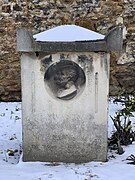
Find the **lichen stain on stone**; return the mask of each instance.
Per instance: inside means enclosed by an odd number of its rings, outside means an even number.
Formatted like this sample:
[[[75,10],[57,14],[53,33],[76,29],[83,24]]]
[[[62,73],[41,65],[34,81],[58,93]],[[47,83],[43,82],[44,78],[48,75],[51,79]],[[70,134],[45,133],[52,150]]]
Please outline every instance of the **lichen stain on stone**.
[[[84,71],[89,72],[93,72],[94,67],[93,66],[93,58],[91,56],[87,56],[83,54],[82,55],[78,55],[78,63],[80,64]]]
[[[66,53],[62,53],[61,55],[60,53],[60,60],[71,60],[71,59],[70,55]]]
[[[52,62],[52,55],[48,55],[50,56],[45,56],[45,58],[41,59],[41,71],[45,71]]]
[[[102,69],[103,67],[106,73],[107,77],[109,77],[109,61],[108,63],[109,59],[107,57],[107,53],[102,53],[101,56],[101,62],[100,60],[101,64],[100,62]]]

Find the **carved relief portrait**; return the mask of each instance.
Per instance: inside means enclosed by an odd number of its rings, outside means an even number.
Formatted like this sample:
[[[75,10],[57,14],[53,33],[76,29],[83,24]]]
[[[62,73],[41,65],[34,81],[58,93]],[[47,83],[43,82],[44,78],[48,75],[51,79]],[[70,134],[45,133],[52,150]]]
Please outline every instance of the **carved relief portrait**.
[[[47,83],[50,89],[55,97],[64,100],[69,100],[75,97],[80,91],[85,82],[85,75],[82,69],[75,63],[71,61],[67,60],[63,60],[59,62],[58,63],[51,66],[48,69],[45,74],[45,80]]]

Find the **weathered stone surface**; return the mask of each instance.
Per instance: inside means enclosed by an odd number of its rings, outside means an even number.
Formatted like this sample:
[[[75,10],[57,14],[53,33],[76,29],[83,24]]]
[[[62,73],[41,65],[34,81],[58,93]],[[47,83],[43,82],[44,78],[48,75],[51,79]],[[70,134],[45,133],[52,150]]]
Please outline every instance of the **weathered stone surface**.
[[[0,71],[0,87],[1,85],[0,92],[4,95],[0,95],[0,101],[19,100],[21,92],[20,89],[17,94],[10,93],[4,84],[5,81],[9,81],[7,74],[10,68],[17,72],[16,77],[16,82],[20,88],[20,63],[19,61],[20,57],[18,53],[16,53],[16,26],[24,26],[32,30],[34,34],[61,24],[74,24],[79,25],[92,30],[105,34],[109,31],[108,30],[117,25],[123,25],[125,29],[124,35],[125,39],[124,44],[124,51],[120,55],[116,53],[115,58],[111,58],[111,62],[115,60],[115,65],[111,66],[110,94],[118,94],[122,90],[126,89],[129,92],[135,92],[135,87],[132,81],[135,81],[134,76],[132,69],[134,67],[135,57],[135,47],[134,43],[135,39],[135,27],[134,29],[135,20],[134,16],[135,10],[135,4],[134,0],[88,0],[71,0],[65,1],[57,0],[37,0],[31,1],[23,0],[1,0],[0,3],[0,68],[5,71]],[[9,65],[14,61],[19,65],[16,67]],[[16,92],[16,87],[12,84],[12,88]],[[9,75],[14,79],[13,73]],[[126,74],[127,69],[130,71]],[[126,87],[130,84],[130,88]]]
[[[64,30],[61,26],[56,27],[60,29],[58,35],[56,34],[58,33],[52,33],[52,31],[55,31],[55,28],[51,29],[51,34],[48,35],[50,36],[59,36],[59,34],[63,33],[69,36],[70,36],[70,33],[72,37],[74,32],[74,36],[75,36],[77,31],[79,32],[79,36],[76,37],[76,41],[75,39],[73,43],[72,41],[74,40],[69,41],[69,37],[67,41],[64,36],[61,36],[60,40],[56,38],[57,39],[52,39],[52,43],[49,39],[44,39],[43,36],[46,37],[47,35],[46,33],[48,32],[44,31],[41,39],[41,33],[37,34],[33,37],[31,33],[32,32],[27,31],[27,29],[22,28],[18,28],[17,31],[17,51],[22,52],[43,52],[48,53],[53,52],[51,53],[58,52],[107,52],[114,51],[121,52],[123,49],[123,28],[121,27],[116,27],[110,30],[106,36],[101,35],[97,37],[97,32],[96,34],[96,39],[94,39],[94,36],[92,31],[90,31],[88,36],[86,37],[90,39],[83,39],[83,35],[82,35],[82,39],[79,39],[81,34],[84,34],[84,30],[82,30],[82,27],[80,32],[80,27],[71,25],[68,25],[64,26]],[[70,31],[73,31],[69,32],[69,28],[70,26]],[[55,43],[53,42],[56,41]]]
[[[23,161],[37,161],[54,162],[79,163],[93,161],[106,161],[107,153],[107,117],[109,77],[109,54],[104,52],[97,53],[93,52],[87,52],[78,53],[74,52],[70,53],[68,52],[48,54],[40,53],[38,57],[36,56],[34,52],[26,53],[22,54],[21,60],[22,66],[22,91],[23,99],[22,103],[23,107]],[[44,70],[40,67],[42,62]]]

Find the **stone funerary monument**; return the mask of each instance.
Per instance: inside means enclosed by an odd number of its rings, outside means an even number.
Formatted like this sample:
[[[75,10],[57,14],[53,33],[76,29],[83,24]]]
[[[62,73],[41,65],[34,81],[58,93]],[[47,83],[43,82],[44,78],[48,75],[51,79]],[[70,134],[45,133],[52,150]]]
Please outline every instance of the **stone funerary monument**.
[[[32,34],[23,28],[19,28],[17,32],[17,50],[22,52],[21,61],[22,87],[23,128],[23,161],[38,161],[61,162],[76,162],[74,163],[93,161],[106,161],[107,151],[107,121],[109,74],[109,62],[110,58],[109,53],[111,51],[122,51],[122,27],[117,27],[113,29],[105,36],[81,27],[73,25],[63,25],[32,36]]]

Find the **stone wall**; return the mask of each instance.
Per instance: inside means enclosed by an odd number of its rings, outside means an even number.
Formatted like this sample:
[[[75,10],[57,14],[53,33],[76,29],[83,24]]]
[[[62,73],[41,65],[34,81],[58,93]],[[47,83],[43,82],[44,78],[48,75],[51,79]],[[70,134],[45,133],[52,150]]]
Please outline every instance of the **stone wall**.
[[[21,26],[25,26],[29,29],[36,33],[53,27],[58,25],[67,24],[76,24],[103,34],[107,34],[108,30],[117,25],[123,25],[124,29],[124,49],[122,53],[111,53],[111,64],[110,87],[110,94],[115,95],[125,90],[131,93],[135,91],[135,25],[135,21],[134,17],[135,13],[135,4],[134,0],[28,0],[0,0],[0,67],[0,101],[17,101],[21,100],[21,96],[20,67],[20,54],[16,52],[16,27]]]

